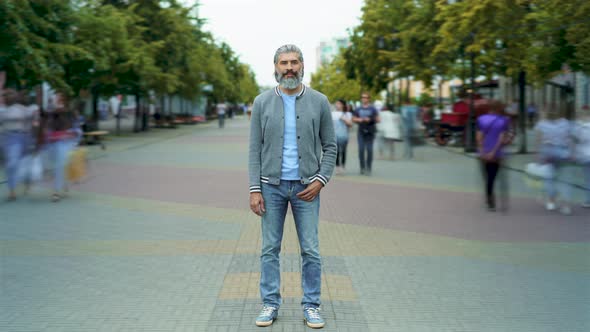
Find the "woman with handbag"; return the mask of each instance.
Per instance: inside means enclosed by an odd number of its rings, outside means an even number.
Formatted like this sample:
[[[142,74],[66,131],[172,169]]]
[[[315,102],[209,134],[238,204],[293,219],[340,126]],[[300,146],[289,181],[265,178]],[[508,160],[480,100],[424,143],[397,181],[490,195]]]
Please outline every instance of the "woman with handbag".
[[[503,148],[509,141],[510,119],[506,116],[502,115],[502,105],[498,102],[491,105],[489,113],[481,116],[477,120],[477,133],[476,137],[478,146],[479,156],[485,181],[485,190],[486,204],[489,211],[495,211],[496,207],[496,199],[494,190],[496,179],[501,169],[505,155]]]
[[[573,160],[572,149],[573,149],[572,130],[572,124],[557,110],[555,105],[550,105],[546,111],[546,119],[539,121],[535,127],[537,147],[537,151],[539,151],[539,162],[549,164],[553,166],[554,174],[544,179],[547,198],[545,205],[547,210],[552,211],[557,209],[557,197],[561,197],[562,205],[559,211],[566,216],[572,213],[570,205],[571,192],[569,184],[556,180],[563,176],[565,164]]]
[[[58,109],[50,115],[48,126],[48,134],[47,139],[54,162],[54,192],[51,198],[52,202],[57,202],[64,196],[68,189],[67,182],[65,175],[65,171],[70,151],[76,144],[77,134],[73,127],[74,119],[73,114],[62,109]]]

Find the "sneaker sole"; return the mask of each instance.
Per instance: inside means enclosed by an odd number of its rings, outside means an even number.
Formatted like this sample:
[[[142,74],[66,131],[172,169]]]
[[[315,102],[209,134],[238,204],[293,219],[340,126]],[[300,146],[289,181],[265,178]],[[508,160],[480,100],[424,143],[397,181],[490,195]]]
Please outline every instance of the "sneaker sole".
[[[312,328],[316,329],[323,328],[325,325],[325,323],[311,323],[309,322],[304,319],[305,324],[309,327]]]
[[[273,319],[273,320],[266,322],[268,321],[262,322],[257,321],[255,322],[256,326],[261,327],[266,327],[272,325],[276,319]]]

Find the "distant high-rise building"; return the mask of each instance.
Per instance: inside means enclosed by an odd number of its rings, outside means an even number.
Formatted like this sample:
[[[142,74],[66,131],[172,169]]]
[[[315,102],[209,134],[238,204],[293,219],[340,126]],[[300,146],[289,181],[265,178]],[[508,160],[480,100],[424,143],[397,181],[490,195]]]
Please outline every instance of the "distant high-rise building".
[[[349,47],[350,42],[348,37],[343,37],[339,38],[333,38],[328,41],[322,41],[316,49],[317,63],[318,67],[321,67],[330,63],[339,53],[341,49]]]

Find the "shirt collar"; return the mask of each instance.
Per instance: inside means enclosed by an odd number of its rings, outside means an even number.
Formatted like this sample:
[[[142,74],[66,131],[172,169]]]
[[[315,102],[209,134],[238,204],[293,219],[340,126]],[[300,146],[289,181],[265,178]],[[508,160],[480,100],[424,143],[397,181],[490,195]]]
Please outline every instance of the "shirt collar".
[[[307,89],[305,84],[301,83],[302,87],[301,91],[298,94],[294,95],[298,98],[302,96],[303,96]],[[282,96],[283,94],[281,90],[279,85],[278,84],[275,88],[275,94],[278,96]]]

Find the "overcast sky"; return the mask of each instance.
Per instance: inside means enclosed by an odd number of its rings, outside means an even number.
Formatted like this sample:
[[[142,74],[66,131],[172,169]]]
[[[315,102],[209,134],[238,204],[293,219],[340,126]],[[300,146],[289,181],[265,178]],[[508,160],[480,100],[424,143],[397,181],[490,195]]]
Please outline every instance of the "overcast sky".
[[[273,75],[273,56],[277,48],[284,44],[290,43],[295,44],[301,48],[304,56],[305,66],[305,75],[304,82],[308,83],[312,73],[316,68],[316,48],[321,41],[348,35],[347,29],[358,26],[363,0],[204,0],[200,0],[199,16],[207,20],[204,29],[213,33],[216,39],[228,43],[235,52],[239,55],[241,62],[249,64],[255,73],[258,83],[263,86],[272,86],[276,84]]]

